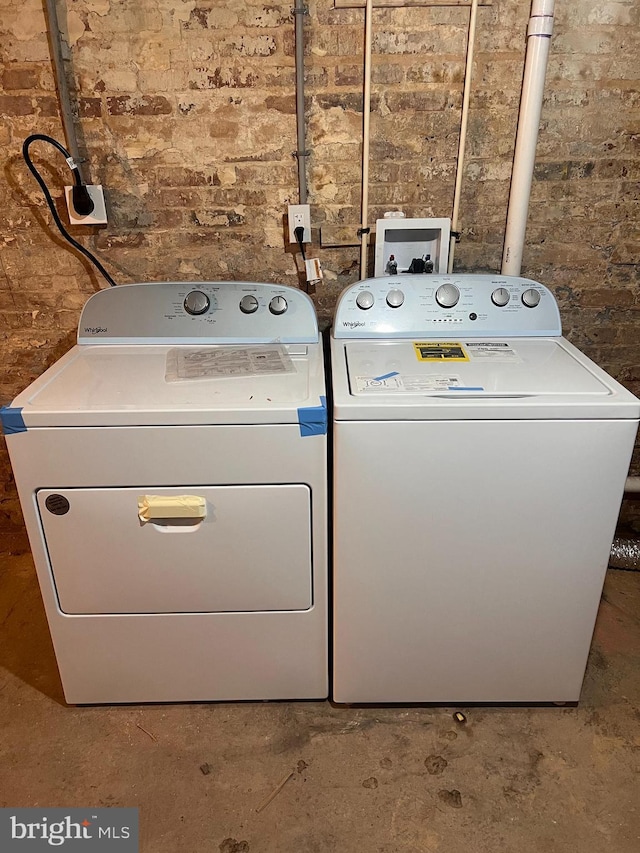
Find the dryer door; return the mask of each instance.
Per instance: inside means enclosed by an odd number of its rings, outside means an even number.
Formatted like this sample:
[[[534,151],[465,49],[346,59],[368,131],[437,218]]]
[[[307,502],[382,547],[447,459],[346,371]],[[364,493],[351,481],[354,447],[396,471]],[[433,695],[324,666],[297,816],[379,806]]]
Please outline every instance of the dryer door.
[[[303,484],[200,487],[188,486],[168,489],[148,488],[42,489],[37,492],[37,503],[60,608],[67,614],[275,611],[304,610],[312,606],[312,570],[309,487]],[[170,518],[154,517],[147,521],[140,520],[138,501],[150,494],[160,496],[192,495],[204,502],[205,517]]]

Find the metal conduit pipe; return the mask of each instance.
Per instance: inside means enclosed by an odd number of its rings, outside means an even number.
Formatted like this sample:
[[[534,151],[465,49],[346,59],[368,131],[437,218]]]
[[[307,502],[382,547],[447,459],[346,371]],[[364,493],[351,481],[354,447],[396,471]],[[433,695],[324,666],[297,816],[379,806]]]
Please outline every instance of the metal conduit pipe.
[[[306,173],[306,158],[308,154],[306,147],[305,112],[304,63],[304,16],[309,14],[304,0],[295,0],[295,5],[293,11],[295,22],[295,61],[296,95],[297,147],[296,155],[298,172],[299,204],[306,204],[308,195]]]
[[[501,273],[509,275],[520,275],[535,155],[543,97],[547,63],[553,24],[554,0],[532,0],[531,13],[528,27],[526,56],[509,200]]]
[[[75,125],[68,83],[65,71],[61,42],[61,31],[57,13],[56,0],[46,0],[45,7],[49,43],[51,56],[58,94],[59,98],[61,117],[67,148],[76,163],[82,162],[79,151]]]

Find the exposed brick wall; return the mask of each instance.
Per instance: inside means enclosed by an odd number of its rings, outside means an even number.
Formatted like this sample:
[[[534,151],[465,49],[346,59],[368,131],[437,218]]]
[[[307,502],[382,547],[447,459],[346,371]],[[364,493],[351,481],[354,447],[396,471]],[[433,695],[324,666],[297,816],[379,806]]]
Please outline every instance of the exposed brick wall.
[[[67,32],[88,178],[107,187],[110,226],[91,234],[75,228],[74,235],[96,251],[118,282],[163,279],[256,279],[298,282],[293,257],[284,247],[282,217],[288,202],[297,202],[296,142],[292,3],[209,0],[75,0],[59,7]],[[637,393],[640,389],[639,344],[639,256],[640,98],[637,57],[640,53],[640,8],[635,0],[562,0],[557,6],[522,273],[550,285],[559,299],[567,336]],[[40,0],[1,0],[0,145],[4,179],[0,183],[0,356],[5,367],[0,385],[0,402],[5,403],[72,344],[80,307],[102,280],[58,238],[38,189],[19,156],[26,135],[39,130],[63,140]],[[453,194],[468,12],[464,7],[384,9],[375,12],[371,136],[371,221],[393,206],[411,215],[450,216]],[[461,219],[463,237],[455,257],[459,270],[496,270],[500,263],[521,80],[529,2],[496,0],[480,10]],[[311,0],[305,25],[309,191],[315,235],[322,224],[359,224],[363,10],[334,10],[332,0]],[[315,296],[320,314],[327,320],[341,287],[358,277],[358,249],[319,249],[327,277]],[[21,521],[4,449],[0,457],[0,531],[21,536]],[[40,145],[33,148],[59,202],[67,175],[62,158]]]

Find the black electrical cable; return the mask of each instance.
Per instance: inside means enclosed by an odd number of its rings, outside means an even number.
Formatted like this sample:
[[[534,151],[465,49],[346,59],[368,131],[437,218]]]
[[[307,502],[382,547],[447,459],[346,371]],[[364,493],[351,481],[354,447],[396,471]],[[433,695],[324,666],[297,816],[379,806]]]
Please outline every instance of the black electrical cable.
[[[84,193],[88,196],[88,191],[82,182],[78,167],[68,151],[54,139],[44,134],[33,134],[26,138],[22,147],[22,154],[26,164],[38,183],[44,195],[48,206],[58,229],[65,239],[78,251],[91,261],[111,286],[116,286],[116,282],[112,278],[97,258],[67,232],[58,214],[52,197],[44,180],[33,163],[29,155],[29,146],[36,141],[44,141],[54,146],[65,157],[67,164],[73,173],[75,185],[73,189],[79,197],[81,206]],[[76,194],[73,195],[74,203],[78,212],[83,213],[76,205]],[[91,212],[92,208],[87,212]]]
[[[294,230],[294,234],[301,252],[303,260],[306,262],[306,257],[305,253],[303,240],[304,234],[304,226],[297,226]]]

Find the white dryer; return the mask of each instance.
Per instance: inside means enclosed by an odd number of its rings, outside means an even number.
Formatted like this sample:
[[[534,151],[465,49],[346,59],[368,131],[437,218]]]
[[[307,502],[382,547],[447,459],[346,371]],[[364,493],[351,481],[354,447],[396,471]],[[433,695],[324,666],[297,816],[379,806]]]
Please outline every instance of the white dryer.
[[[640,402],[561,336],[560,314],[551,291],[534,281],[495,275],[388,276],[359,282],[343,292],[337,308],[331,346],[334,404],[334,700],[346,703],[570,702],[579,697],[606,568],[640,415]]]
[[[113,703],[214,700],[319,698],[327,695],[327,424],[323,351],[312,300],[299,290],[267,283],[137,283],[102,291],[92,296],[82,311],[77,345],[2,411],[3,424],[67,701],[71,703]]]

